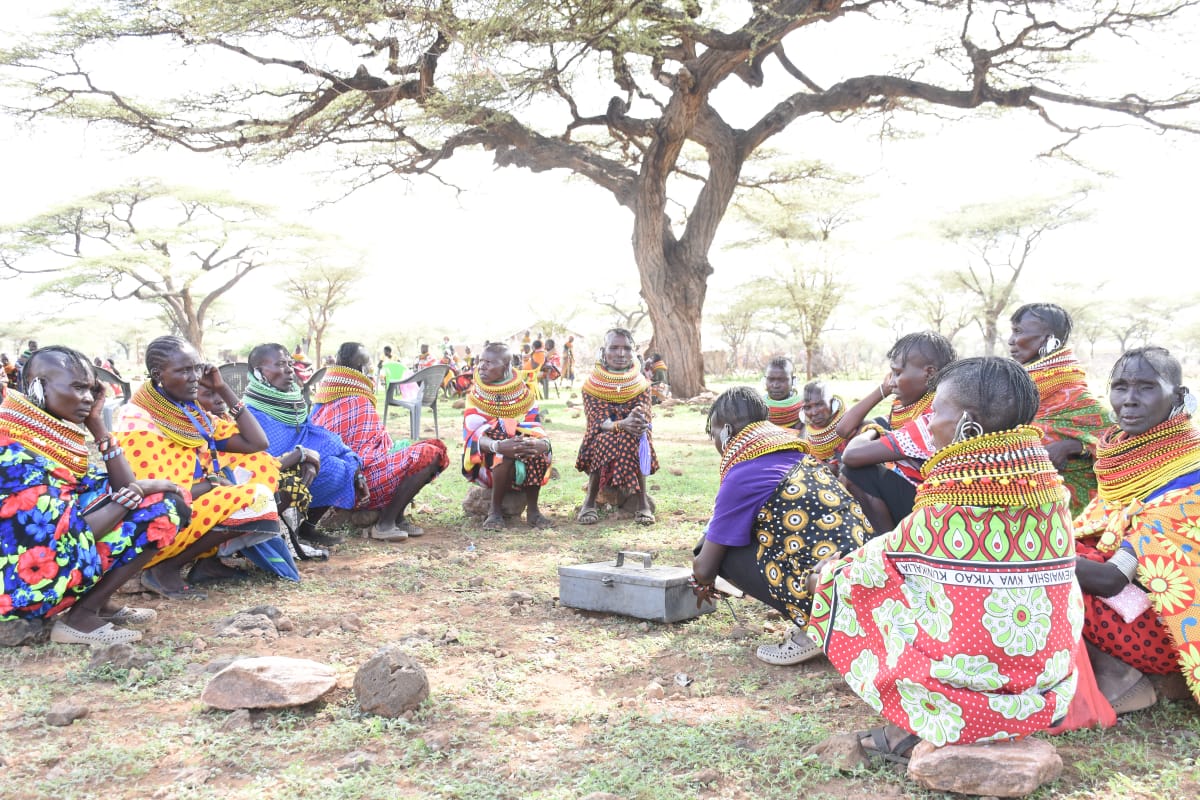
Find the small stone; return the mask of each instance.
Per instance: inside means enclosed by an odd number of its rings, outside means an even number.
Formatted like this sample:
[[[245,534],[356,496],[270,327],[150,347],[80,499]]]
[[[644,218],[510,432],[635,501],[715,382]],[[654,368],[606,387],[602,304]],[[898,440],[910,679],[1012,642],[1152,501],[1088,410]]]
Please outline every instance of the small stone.
[[[666,695],[665,689],[661,684],[656,681],[651,681],[645,688],[644,692],[648,699],[663,699]]]
[[[89,712],[88,707],[64,701],[53,704],[45,716],[45,721],[50,725],[62,727],[71,725],[75,720],[85,718]]]
[[[201,695],[201,701],[209,705],[227,710],[242,708],[279,708],[303,705],[315,701],[335,687],[337,682],[336,674],[332,668],[316,661],[275,656],[239,659],[230,664],[212,678]]]
[[[265,614],[239,612],[231,617],[224,619],[215,626],[218,637],[248,637],[274,640],[278,638],[278,632],[272,619]]]
[[[530,593],[519,591],[512,591],[508,596],[510,602],[521,604],[532,603],[534,602],[534,596]]]
[[[206,641],[201,638],[197,637],[192,641],[191,646],[194,651],[204,651],[207,647]]]
[[[648,622],[642,622],[637,625],[637,629],[641,632],[647,632],[650,630],[650,626]]]
[[[448,748],[450,743],[450,738],[448,734],[444,732],[433,732],[426,735],[424,739],[427,748],[431,751],[436,752],[444,750]]]
[[[444,644],[451,644],[459,642],[459,634],[457,630],[449,627],[443,634],[440,641]]]
[[[846,733],[833,736],[807,749],[804,754],[818,756],[822,764],[826,765],[840,771],[852,771],[868,764],[868,758],[860,743],[859,736],[853,733]]]
[[[720,781],[720,773],[713,769],[702,769],[688,776],[688,780],[704,785],[708,785]]]
[[[17,647],[46,640],[49,635],[49,628],[41,618],[33,618],[0,622],[0,646]]]
[[[110,664],[118,668],[125,668],[129,666],[136,650],[130,643],[120,643],[101,648],[93,649],[88,665],[88,669],[94,669],[100,666]]]
[[[418,708],[429,695],[429,683],[423,668],[397,645],[390,645],[379,650],[358,669],[354,681],[354,692],[362,711],[394,719]]]
[[[356,750],[349,753],[336,764],[335,768],[340,772],[356,772],[368,769],[376,763],[377,757],[370,753]]]
[[[927,742],[921,742],[914,749],[908,767],[908,777],[924,788],[973,795],[993,795],[997,797],[1023,797],[1058,777],[1063,769],[1063,762],[1053,745],[1040,739],[1027,738],[1019,741],[936,747]]]
[[[518,604],[514,604],[508,608],[510,615],[519,615],[521,612],[521,606]]]
[[[735,625],[730,631],[728,635],[730,639],[737,641],[744,640],[752,637],[756,635],[753,631],[746,627],[739,625]]]
[[[656,492],[661,490],[661,486],[658,484],[652,484],[648,486],[648,490]]]
[[[480,576],[476,576],[471,578],[468,582],[468,587],[482,587],[484,584],[484,578]]]
[[[275,620],[274,619],[276,630],[279,632],[292,632],[295,628],[295,623],[288,617],[282,616]]]
[[[534,743],[541,741],[541,737],[538,735],[536,731],[530,730],[525,730],[522,735],[527,742]]]
[[[165,677],[165,672],[161,666],[156,663],[152,663],[145,668],[144,675],[145,678],[156,681],[162,681]]]
[[[363,626],[360,618],[355,615],[343,615],[338,621],[338,625],[343,631],[350,632],[357,632],[361,631]]]
[[[671,475],[679,477],[684,474],[682,469],[677,468],[673,467],[668,470]]]
[[[229,731],[248,728],[252,726],[251,714],[249,709],[242,708],[235,710],[228,714],[221,726],[221,731]]]
[[[276,607],[272,605],[261,605],[247,609],[241,613],[253,615],[257,614],[265,616],[273,621],[278,619],[283,616],[282,612]]]

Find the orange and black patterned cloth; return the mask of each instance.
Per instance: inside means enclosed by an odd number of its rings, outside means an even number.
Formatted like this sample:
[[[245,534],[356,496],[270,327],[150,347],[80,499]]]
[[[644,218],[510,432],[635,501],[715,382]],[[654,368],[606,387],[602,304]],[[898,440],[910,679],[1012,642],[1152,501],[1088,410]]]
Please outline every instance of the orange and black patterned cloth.
[[[638,492],[641,471],[639,456],[639,439],[621,430],[602,431],[600,426],[606,421],[620,421],[640,406],[648,419],[651,415],[651,400],[648,381],[635,367],[624,373],[612,373],[597,365],[582,388],[586,427],[576,462],[576,469],[587,474],[599,472],[601,489],[608,487]],[[656,472],[659,466],[650,431],[646,435],[650,459],[648,475]]]

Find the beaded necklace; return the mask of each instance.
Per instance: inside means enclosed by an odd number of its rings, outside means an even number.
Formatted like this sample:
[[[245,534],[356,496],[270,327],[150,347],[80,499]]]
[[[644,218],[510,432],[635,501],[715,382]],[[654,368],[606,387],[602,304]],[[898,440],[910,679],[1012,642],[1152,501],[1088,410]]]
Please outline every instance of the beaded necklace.
[[[77,477],[81,477],[86,473],[88,465],[88,451],[86,447],[83,429],[60,419],[35,406],[17,391],[10,389],[0,405],[0,436],[7,436],[27,449],[57,464],[64,466]]]
[[[534,404],[536,398],[526,383],[518,375],[514,375],[510,380],[494,384],[486,384],[479,380],[473,381],[467,397],[467,406],[476,408],[491,417],[499,419],[511,419],[524,416]]]
[[[313,393],[312,400],[314,404],[328,404],[347,397],[360,396],[367,397],[374,405],[376,401],[374,382],[372,378],[358,370],[340,365],[326,367],[326,372]]]
[[[1146,497],[1151,492],[1175,478],[1200,468],[1200,433],[1185,412],[1180,412],[1142,434],[1131,437],[1116,427],[1102,435],[1097,446],[1097,456],[1094,467],[1098,483],[1098,494],[1103,500],[1122,504]]]
[[[273,419],[283,424],[298,427],[304,424],[307,419],[308,413],[302,390],[293,382],[294,389],[289,392],[283,392],[251,375],[243,399],[246,405],[262,412]]]
[[[931,390],[910,405],[902,405],[898,397],[894,400],[890,415],[890,425],[892,430],[897,430],[905,424],[927,411],[931,407],[934,394]]]
[[[193,402],[178,404],[161,393],[151,381],[144,381],[133,395],[131,403],[144,409],[164,436],[174,442],[190,449],[197,448],[212,440],[212,435],[215,423],[205,411]]]
[[[761,421],[748,424],[728,441],[721,455],[720,468],[720,479],[722,483],[730,469],[737,464],[774,452],[788,450],[797,450],[805,454],[809,451],[807,443],[798,438],[796,431],[782,428],[768,421]]]
[[[792,427],[799,421],[804,399],[796,392],[781,400],[773,400],[768,395],[764,395],[764,400],[768,408],[768,421],[780,427]]]
[[[830,401],[831,408],[835,408],[834,413],[827,425],[819,428],[809,424],[806,428],[806,437],[812,455],[821,460],[829,460],[836,452],[837,446],[841,439],[836,430],[837,425],[845,414],[845,401],[839,396],[834,396]]]
[[[1041,431],[1031,426],[1024,425],[1013,429],[977,436],[945,446],[926,461],[922,469],[923,481],[917,492],[914,508],[925,508],[937,505],[988,507],[1036,506],[1054,502],[1067,503],[1067,496],[1061,479],[1041,442]]]
[[[620,404],[630,401],[647,390],[650,385],[649,380],[632,365],[628,371],[621,373],[609,371],[597,363],[582,387],[582,392],[601,400]]]
[[[1037,386],[1042,401],[1068,386],[1086,385],[1086,375],[1070,347],[1063,347],[1046,356],[1029,363],[1024,367]]]

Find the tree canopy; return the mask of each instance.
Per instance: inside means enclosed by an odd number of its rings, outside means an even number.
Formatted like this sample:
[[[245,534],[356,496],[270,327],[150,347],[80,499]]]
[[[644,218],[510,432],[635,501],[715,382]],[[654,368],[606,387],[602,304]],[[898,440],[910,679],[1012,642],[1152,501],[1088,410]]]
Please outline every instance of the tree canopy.
[[[1099,70],[1124,43],[1193,12],[1194,0],[1074,0],[1006,2],[971,0],[763,0],[702,5],[698,0],[606,0],[451,2],[380,0],[333,4],[293,0],[109,0],[64,13],[53,36],[23,44],[2,56],[26,92],[21,114],[66,116],[117,124],[135,147],[162,141],[194,150],[282,158],[299,151],[334,150],[354,171],[352,186],[398,174],[437,174],[439,165],[467,147],[490,150],[497,165],[573,172],[607,191],[633,214],[632,249],[659,350],[669,361],[675,394],[692,395],[703,386],[699,334],[715,233],[736,192],[799,177],[754,163],[754,154],[799,119],[876,114],[887,131],[902,112],[1010,107],[1037,115],[1062,134],[1060,145],[1105,122],[1135,122],[1157,131],[1194,130],[1189,114],[1198,94],[1175,75],[1132,78],[1133,69]]]

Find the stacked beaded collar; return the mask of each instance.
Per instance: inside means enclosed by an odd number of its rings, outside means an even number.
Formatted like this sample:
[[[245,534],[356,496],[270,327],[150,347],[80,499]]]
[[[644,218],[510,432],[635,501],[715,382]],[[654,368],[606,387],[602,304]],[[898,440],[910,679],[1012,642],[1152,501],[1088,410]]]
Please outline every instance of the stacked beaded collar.
[[[171,441],[191,449],[202,446],[211,441],[215,423],[211,416],[194,402],[179,404],[163,395],[151,381],[144,381],[131,398],[131,403],[140,407],[147,412],[161,433]]]
[[[0,437],[8,437],[33,452],[69,470],[78,478],[86,473],[88,465],[88,453],[82,428],[57,418],[34,405],[14,390],[9,390],[0,406]]]
[[[905,424],[929,410],[932,404],[934,392],[929,391],[918,400],[906,406],[901,404],[898,398],[894,400],[889,420],[892,430],[897,430]]]
[[[846,406],[844,400],[839,396],[835,396],[830,400],[831,408],[836,409],[827,426],[818,427],[808,424],[806,436],[811,454],[821,460],[828,460],[835,454],[840,438],[835,430],[844,415]]]
[[[650,382],[635,366],[623,373],[611,372],[597,363],[582,387],[583,393],[607,402],[624,403],[634,399],[649,388]]]
[[[1041,442],[1041,431],[1031,426],[1020,426],[1014,429],[982,435],[951,444],[935,453],[922,467],[923,481],[917,492],[914,508],[926,508],[938,505],[986,507],[1029,507],[1066,501],[1066,494],[1060,477]]]
[[[804,399],[796,392],[781,400],[773,400],[768,395],[763,397],[768,409],[768,421],[778,426],[788,428],[793,427],[799,420]]]
[[[511,419],[524,416],[534,404],[536,398],[531,390],[519,376],[514,375],[510,380],[495,384],[486,384],[478,380],[473,381],[467,397],[468,404],[489,416],[499,419]]]
[[[346,366],[334,365],[326,368],[326,373],[312,394],[313,404],[328,404],[347,397],[360,396],[366,397],[374,404],[376,400],[374,382],[371,377],[358,370]]]
[[[1024,366],[1037,386],[1040,398],[1044,401],[1048,397],[1052,396],[1063,387],[1086,384],[1086,375],[1070,347],[1063,347]]]
[[[768,421],[749,423],[727,443],[722,453],[720,465],[720,479],[722,483],[730,469],[737,464],[773,452],[788,450],[797,450],[804,453],[809,452],[808,444],[798,438],[796,431],[782,428]]]
[[[309,412],[301,389],[294,381],[291,385],[295,388],[290,392],[283,392],[251,375],[243,399],[246,405],[262,412],[273,419],[283,424],[298,427],[304,424]]]
[[[1098,482],[1098,494],[1105,501],[1125,503],[1144,498],[1157,488],[1182,475],[1200,469],[1200,434],[1186,413],[1180,412],[1140,435],[1131,437],[1116,427],[1102,435],[1097,446],[1097,456],[1094,467]]]

